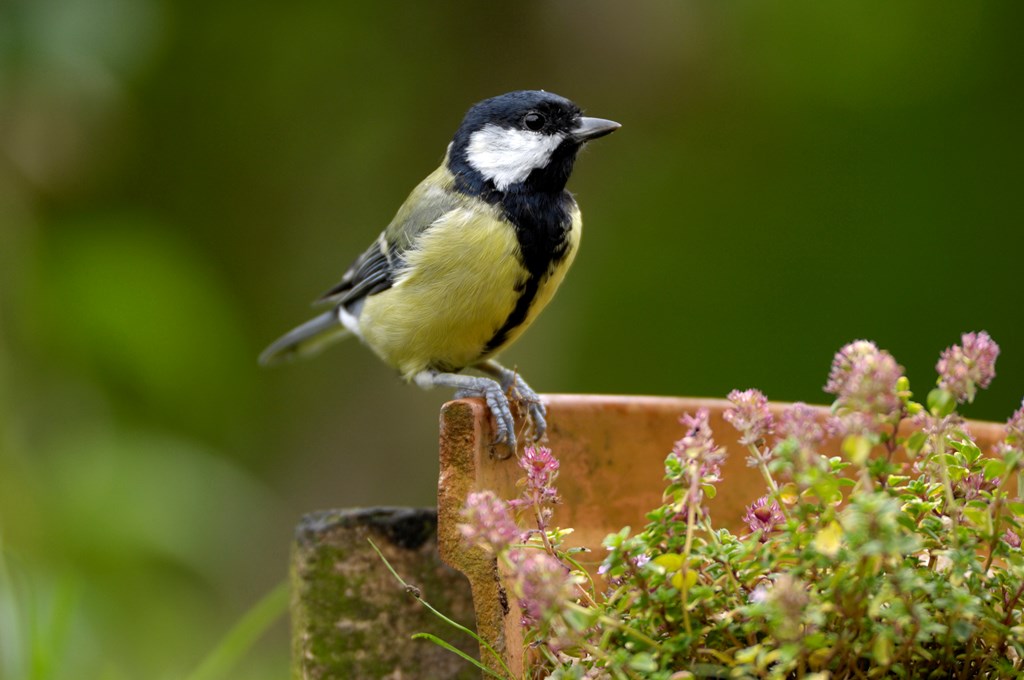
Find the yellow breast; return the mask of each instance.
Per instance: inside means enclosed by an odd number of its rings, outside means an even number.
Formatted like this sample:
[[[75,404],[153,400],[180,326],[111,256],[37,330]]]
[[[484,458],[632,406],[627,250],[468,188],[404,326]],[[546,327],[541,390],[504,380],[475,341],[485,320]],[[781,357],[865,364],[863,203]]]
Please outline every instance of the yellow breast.
[[[514,309],[528,276],[518,257],[518,243],[514,228],[500,218],[499,208],[489,206],[456,208],[418,236],[416,244],[403,254],[405,263],[391,288],[367,298],[358,319],[363,340],[385,361],[408,379],[428,367],[449,371],[459,370],[485,358],[483,350]],[[580,236],[581,223],[579,211],[574,207],[566,254],[544,277],[524,322],[510,332],[502,346],[492,349],[487,355],[495,353],[515,340],[550,300],[575,256]]]

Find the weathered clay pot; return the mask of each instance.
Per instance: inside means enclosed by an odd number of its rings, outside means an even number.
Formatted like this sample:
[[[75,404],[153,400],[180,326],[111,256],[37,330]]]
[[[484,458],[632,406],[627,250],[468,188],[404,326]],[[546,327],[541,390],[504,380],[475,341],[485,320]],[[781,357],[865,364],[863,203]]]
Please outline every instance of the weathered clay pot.
[[[707,407],[715,440],[729,451],[716,498],[708,504],[714,524],[738,530],[745,507],[766,491],[759,470],[746,466],[746,450],[736,440],[736,430],[722,418],[728,401],[707,399],[573,395],[546,395],[549,426],[547,443],[562,464],[557,485],[564,502],[556,509],[553,526],[574,528],[570,543],[592,550],[580,562],[593,570],[605,556],[601,543],[607,534],[628,525],[638,530],[646,524],[645,513],[660,505],[664,485],[664,461],[674,442],[686,432],[678,417]],[[479,400],[460,400],[447,403],[441,412],[441,466],[438,497],[438,540],[442,558],[467,576],[472,586],[478,633],[505,657],[505,661],[518,677],[523,667],[520,615],[513,598],[509,597],[493,558],[480,549],[467,548],[458,531],[459,514],[469,492],[490,488],[503,498],[516,498],[521,470],[506,447],[495,450],[492,418]],[[1005,436],[1002,424],[971,422],[969,427],[983,451]],[[824,452],[838,455],[838,442],[831,442]],[[772,404],[773,411],[779,413],[787,404]],[[829,411],[819,406],[819,417],[824,420]]]

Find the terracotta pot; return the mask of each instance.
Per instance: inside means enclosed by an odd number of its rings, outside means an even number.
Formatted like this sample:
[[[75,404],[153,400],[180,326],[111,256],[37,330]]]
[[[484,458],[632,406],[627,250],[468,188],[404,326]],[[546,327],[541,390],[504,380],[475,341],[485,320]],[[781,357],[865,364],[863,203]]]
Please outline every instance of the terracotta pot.
[[[570,543],[592,551],[580,561],[593,571],[605,555],[601,542],[607,534],[629,525],[637,532],[646,524],[645,513],[660,505],[664,485],[664,461],[674,442],[686,433],[678,417],[707,407],[715,440],[729,451],[716,498],[708,503],[714,524],[739,531],[745,507],[765,493],[765,484],[758,470],[747,466],[745,448],[737,443],[735,429],[722,418],[728,401],[708,399],[575,395],[545,395],[549,425],[547,443],[561,463],[557,485],[564,502],[556,509],[553,526],[574,528]],[[522,472],[506,447],[493,447],[493,422],[487,409],[479,400],[460,400],[447,403],[442,409],[440,446],[441,462],[438,497],[439,547],[443,559],[468,577],[473,593],[478,633],[500,652],[518,678],[523,668],[520,615],[513,598],[508,595],[493,558],[481,549],[467,548],[458,531],[459,514],[470,491],[493,489],[501,498],[512,499],[520,493],[516,483]],[[971,422],[970,429],[984,451],[1004,437],[1003,424]],[[824,452],[838,456],[838,441],[828,443]],[[829,410],[818,406],[819,417],[824,420]],[[772,404],[776,414],[788,404]]]

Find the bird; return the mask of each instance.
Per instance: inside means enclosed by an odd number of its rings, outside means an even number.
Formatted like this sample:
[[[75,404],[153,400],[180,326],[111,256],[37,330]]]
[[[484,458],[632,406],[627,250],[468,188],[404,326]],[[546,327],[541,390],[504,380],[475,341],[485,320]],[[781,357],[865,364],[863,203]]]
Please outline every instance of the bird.
[[[525,410],[532,424],[535,441],[543,438],[547,427],[545,404],[517,372],[498,363],[495,356],[517,339],[550,301],[577,254],[582,226],[580,208],[566,186],[581,147],[622,127],[615,121],[583,115],[581,108],[567,98],[542,90],[520,90],[485,99],[470,107],[448,145],[441,165],[414,188],[383,232],[317,302],[329,309],[278,338],[260,355],[259,364],[268,365],[313,353],[334,341],[354,335],[405,380],[423,388],[454,387],[456,397],[482,397],[495,419],[495,442],[516,450],[515,426],[509,399]],[[463,374],[469,368],[482,375]]]

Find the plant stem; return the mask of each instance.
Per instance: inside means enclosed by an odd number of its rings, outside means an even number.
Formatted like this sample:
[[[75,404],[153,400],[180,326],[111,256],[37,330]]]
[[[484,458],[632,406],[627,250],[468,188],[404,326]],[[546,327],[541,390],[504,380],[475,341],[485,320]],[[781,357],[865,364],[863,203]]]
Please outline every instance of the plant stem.
[[[1001,513],[1003,502],[1003,495],[996,490],[996,499],[992,509],[993,516],[992,521],[992,534],[989,541],[988,550],[988,555],[983,569],[983,573],[987,573],[992,565],[999,539],[999,527],[1001,520]]]
[[[652,638],[622,622],[610,617],[606,615],[602,615],[598,620],[602,624],[613,627],[627,635],[639,641],[660,652],[662,649],[660,643]]]
[[[682,576],[682,610],[685,628],[688,635],[692,635],[692,629],[689,615],[688,598],[688,573],[693,537],[696,521],[696,500],[698,496],[696,492],[699,486],[700,478],[700,470],[694,461],[690,463],[691,474],[691,485],[688,492],[687,507],[687,528],[683,554],[684,558],[681,572]]]
[[[950,518],[952,523],[952,535],[954,547],[959,548],[959,533],[958,529],[960,510],[959,505],[956,501],[953,490],[946,457],[943,432],[937,432],[933,437],[933,456],[937,456],[947,504],[947,514]]]
[[[407,583],[397,572],[372,540],[367,539],[371,546],[383,562],[389,571],[402,587],[433,614],[452,627],[472,637],[499,663],[508,678],[516,678],[505,662],[502,656],[484,639],[475,632],[456,622],[439,611],[422,598],[417,588]]]
[[[769,488],[771,496],[776,502],[782,514],[788,522],[791,518],[787,510],[780,493],[779,488],[767,466],[766,458],[756,445],[750,444],[748,449],[751,453]]]

